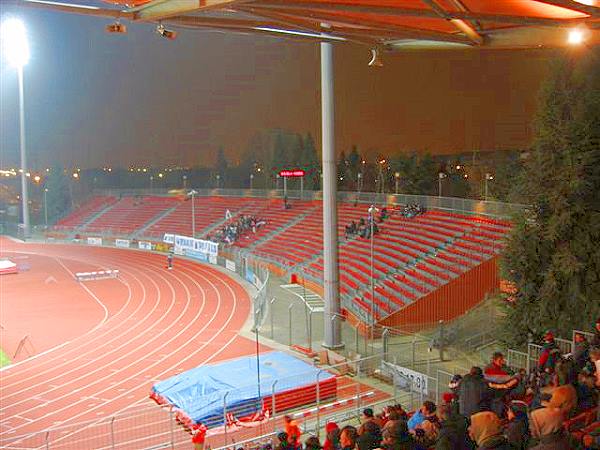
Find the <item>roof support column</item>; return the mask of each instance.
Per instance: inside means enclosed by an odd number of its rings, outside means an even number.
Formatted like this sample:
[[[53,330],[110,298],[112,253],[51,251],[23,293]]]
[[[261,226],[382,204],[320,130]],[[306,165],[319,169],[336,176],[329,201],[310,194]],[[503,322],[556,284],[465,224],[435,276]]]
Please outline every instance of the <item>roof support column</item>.
[[[335,151],[334,113],[334,86],[333,63],[333,49],[331,43],[324,42],[320,43],[321,51],[321,91],[322,113],[322,147],[323,191],[323,222],[324,256],[324,301],[325,305],[324,324],[324,347],[334,349],[344,346],[341,340],[341,325],[339,287],[338,255],[337,214],[337,177]]]

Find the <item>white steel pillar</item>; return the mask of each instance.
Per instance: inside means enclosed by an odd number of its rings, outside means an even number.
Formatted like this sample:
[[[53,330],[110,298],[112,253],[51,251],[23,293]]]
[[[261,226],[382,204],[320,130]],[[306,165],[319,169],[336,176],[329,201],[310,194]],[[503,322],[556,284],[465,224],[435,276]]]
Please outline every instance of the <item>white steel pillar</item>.
[[[334,115],[334,85],[333,62],[333,49],[331,43],[321,42],[321,91],[322,113],[322,158],[323,180],[323,228],[324,250],[324,301],[325,305],[324,324],[324,339],[323,346],[327,348],[338,348],[343,346],[341,339],[338,257],[337,212],[337,186],[335,148]]]

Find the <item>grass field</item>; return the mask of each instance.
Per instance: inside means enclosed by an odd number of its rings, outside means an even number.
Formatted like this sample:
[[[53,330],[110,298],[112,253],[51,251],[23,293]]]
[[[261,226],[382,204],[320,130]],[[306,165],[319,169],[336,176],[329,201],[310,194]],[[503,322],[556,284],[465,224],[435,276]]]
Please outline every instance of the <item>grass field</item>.
[[[2,367],[11,363],[11,362],[8,356],[0,349],[0,367]]]

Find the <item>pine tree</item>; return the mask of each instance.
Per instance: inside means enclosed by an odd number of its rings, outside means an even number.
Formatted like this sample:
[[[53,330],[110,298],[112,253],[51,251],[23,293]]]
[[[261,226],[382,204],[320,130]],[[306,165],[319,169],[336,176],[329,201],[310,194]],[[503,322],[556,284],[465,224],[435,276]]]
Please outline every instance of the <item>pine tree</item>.
[[[311,134],[308,132],[304,139],[302,162],[308,175],[305,178],[305,188],[309,190],[319,190],[320,186],[321,166],[319,156],[317,152],[314,140]]]
[[[600,50],[588,49],[584,55],[569,55],[561,58],[541,93],[534,144],[515,189],[517,195],[532,206],[516,218],[516,224],[509,237],[502,263],[503,275],[517,287],[514,304],[508,308],[505,324],[505,339],[512,345],[524,344],[529,333],[537,338],[548,328],[565,337],[570,337],[572,329],[588,329],[600,312],[600,198],[600,75]]]
[[[215,170],[220,179],[219,187],[224,187],[226,179],[226,174],[228,167],[228,163],[224,151],[223,147],[219,147],[216,161]]]
[[[54,167],[51,170],[46,179],[45,189],[48,189],[46,196],[48,219],[50,223],[54,222],[64,216],[71,208],[72,201],[71,196],[70,180],[69,179],[62,168]]]

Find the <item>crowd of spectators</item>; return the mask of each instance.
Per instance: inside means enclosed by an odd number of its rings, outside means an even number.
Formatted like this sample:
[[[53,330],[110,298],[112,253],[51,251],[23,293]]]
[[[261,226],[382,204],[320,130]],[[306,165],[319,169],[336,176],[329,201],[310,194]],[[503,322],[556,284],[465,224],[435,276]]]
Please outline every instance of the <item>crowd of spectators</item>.
[[[240,239],[242,235],[249,232],[256,233],[257,229],[265,225],[266,221],[251,215],[240,215],[235,221],[231,221],[223,226],[213,234],[207,236],[207,240],[219,243],[232,244]]]
[[[507,367],[503,353],[494,353],[490,364],[483,369],[474,366],[465,376],[455,375],[439,405],[426,400],[419,409],[411,414],[398,405],[387,406],[377,416],[371,408],[363,409],[360,427],[348,425],[341,427],[334,423],[326,423],[325,439],[322,444],[314,435],[305,440],[304,449],[309,450],[426,450],[430,449],[441,450],[551,450],[600,449],[600,411],[598,407],[600,384],[600,317],[595,324],[595,333],[589,343],[583,334],[576,336],[572,354],[562,355],[551,332],[545,333],[543,346],[536,366],[529,374],[524,370],[514,371]],[[278,435],[276,450],[302,450],[299,428],[291,418],[286,417],[286,430]],[[578,419],[582,414],[596,424],[595,428],[586,430],[582,439],[575,441],[569,433],[567,424]]]
[[[371,237],[371,227],[374,235],[379,234],[379,228],[378,223],[381,224],[389,217],[388,208],[384,207],[377,211],[377,216],[369,214],[366,221],[364,218],[360,218],[359,222],[352,220],[349,224],[345,226],[345,236],[346,240],[353,236],[358,236],[362,238],[367,239]]]
[[[408,218],[412,218],[418,215],[422,214],[426,212],[426,210],[424,207],[417,203],[409,203],[402,209],[401,213],[404,217]]]

